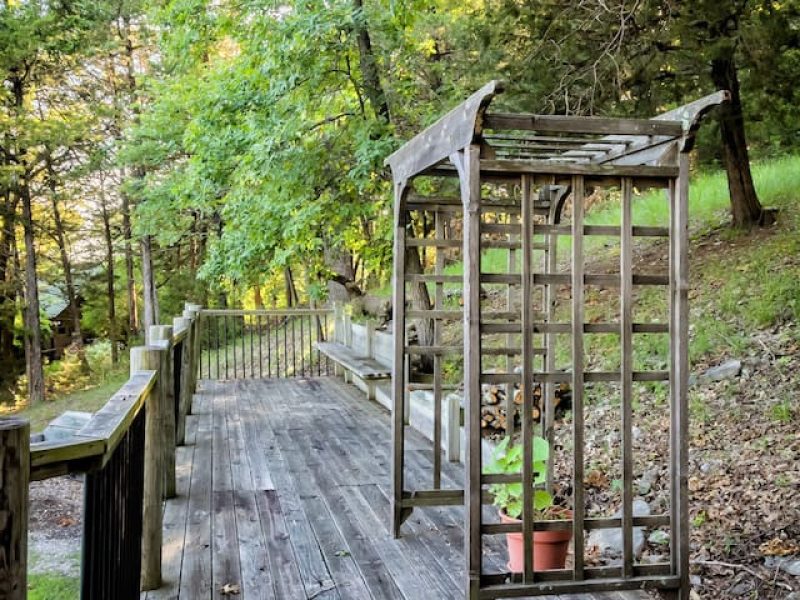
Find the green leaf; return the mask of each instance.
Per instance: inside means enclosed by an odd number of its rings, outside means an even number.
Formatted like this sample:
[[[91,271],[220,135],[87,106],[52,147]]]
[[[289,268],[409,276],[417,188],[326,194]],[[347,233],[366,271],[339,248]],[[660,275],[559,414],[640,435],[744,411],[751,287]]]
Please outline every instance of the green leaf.
[[[553,498],[550,493],[544,490],[535,490],[534,495],[534,508],[538,511],[542,511],[552,506],[553,502]]]
[[[534,436],[533,441],[533,457],[534,461],[544,461],[546,462],[549,456],[549,446],[548,442],[544,439],[538,436]]]

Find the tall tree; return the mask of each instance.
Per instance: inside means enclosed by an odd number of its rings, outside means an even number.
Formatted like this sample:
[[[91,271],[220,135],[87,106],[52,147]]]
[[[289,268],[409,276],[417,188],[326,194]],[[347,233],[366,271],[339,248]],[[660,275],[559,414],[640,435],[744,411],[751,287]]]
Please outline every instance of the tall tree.
[[[34,215],[32,186],[45,168],[46,144],[58,129],[58,125],[51,126],[49,109],[43,116],[40,110],[44,106],[53,109],[54,105],[45,101],[43,94],[67,80],[70,71],[94,44],[100,24],[104,22],[103,6],[85,3],[48,2],[33,0],[29,2],[6,5],[0,13],[0,26],[5,34],[0,39],[0,72],[5,83],[5,93],[0,98],[0,108],[3,112],[2,155],[3,182],[7,192],[2,198],[16,198],[20,205],[25,253],[25,295],[24,328],[29,401],[34,404],[44,398],[41,331]]]
[[[719,127],[725,167],[728,177],[733,223],[735,227],[748,228],[761,223],[763,210],[757,195],[751,172],[737,62],[737,56],[743,33],[742,22],[754,8],[755,3],[744,0],[701,0],[687,3],[675,13],[681,28],[690,35],[689,49],[710,63],[710,78],[716,88],[730,91],[731,97],[730,102],[722,106],[719,113]]]
[[[82,350],[83,344],[80,311],[73,274],[72,262],[70,258],[65,228],[61,215],[58,188],[58,179],[51,151],[46,147],[44,158],[47,186],[49,192],[54,224],[54,235],[58,248],[65,281],[68,302],[72,323],[71,327],[73,344],[80,349],[79,353],[87,368]]]

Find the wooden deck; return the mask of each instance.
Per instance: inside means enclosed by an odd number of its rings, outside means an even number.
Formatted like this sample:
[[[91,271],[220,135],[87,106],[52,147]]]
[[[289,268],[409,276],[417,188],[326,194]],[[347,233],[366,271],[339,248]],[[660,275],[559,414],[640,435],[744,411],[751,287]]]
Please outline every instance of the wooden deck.
[[[141,596],[149,600],[172,598],[199,600],[207,598],[280,599],[388,599],[431,600],[463,598],[463,507],[417,509],[404,527],[405,536],[395,541],[388,533],[391,432],[388,414],[377,403],[368,402],[358,390],[334,378],[282,380],[248,380],[222,383],[202,381],[188,422],[187,445],[178,448],[178,497],[167,502],[164,520],[163,587]],[[409,431],[411,478],[430,472],[431,444]],[[459,465],[446,464],[443,484],[453,486],[461,475]],[[485,561],[496,566],[507,560],[500,544],[486,553]],[[637,594],[570,596],[570,598],[638,598]]]

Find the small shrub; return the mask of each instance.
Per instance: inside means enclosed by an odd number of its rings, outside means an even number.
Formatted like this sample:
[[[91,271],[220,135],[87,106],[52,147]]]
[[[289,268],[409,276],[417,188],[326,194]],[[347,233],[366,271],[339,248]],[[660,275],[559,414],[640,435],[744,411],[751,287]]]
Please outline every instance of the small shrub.
[[[111,358],[111,341],[105,340],[99,340],[86,347],[85,351],[86,359],[92,374],[92,380],[97,383],[104,382],[117,370],[120,368],[120,365],[113,365]],[[120,352],[120,360],[127,356],[125,352]]]
[[[79,353],[75,348],[69,347],[65,349],[63,358],[47,365],[44,370],[46,391],[48,395],[68,393],[85,387],[89,384],[91,372],[87,371],[86,366]]]
[[[794,412],[790,402],[788,400],[784,400],[779,403],[772,406],[771,409],[771,415],[773,419],[781,423],[788,423],[792,420]]]

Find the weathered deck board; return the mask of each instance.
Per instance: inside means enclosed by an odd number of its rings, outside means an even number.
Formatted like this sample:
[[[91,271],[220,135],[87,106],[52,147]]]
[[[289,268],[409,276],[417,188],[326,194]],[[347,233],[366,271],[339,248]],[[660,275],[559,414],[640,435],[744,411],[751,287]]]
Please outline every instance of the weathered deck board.
[[[164,587],[141,596],[147,600],[233,598],[248,600],[390,600],[463,599],[463,507],[433,507],[416,510],[404,525],[404,536],[396,541],[388,533],[391,436],[389,416],[378,404],[368,402],[358,390],[334,378],[309,380],[242,380],[234,382],[203,382],[193,403],[193,414],[187,418],[187,446],[177,449],[178,496],[166,503],[164,530]],[[430,485],[432,450],[426,439],[408,431],[407,477],[425,487]],[[488,570],[501,570],[506,559],[500,538],[486,545],[485,561]],[[443,463],[442,487],[459,487],[461,465]],[[561,600],[622,600],[636,595],[561,596]],[[221,595],[223,585],[239,586],[240,595]]]
[[[188,600],[195,598],[211,597],[212,580],[211,549],[211,533],[212,451],[211,413],[197,414],[197,425],[188,503],[188,518],[183,549],[179,598]]]

